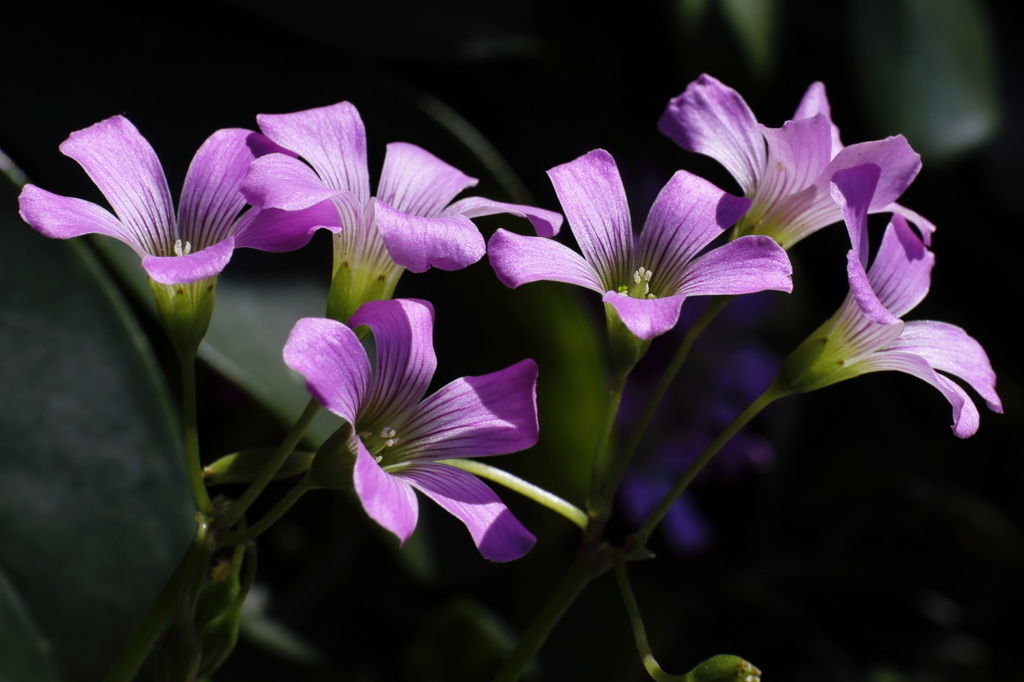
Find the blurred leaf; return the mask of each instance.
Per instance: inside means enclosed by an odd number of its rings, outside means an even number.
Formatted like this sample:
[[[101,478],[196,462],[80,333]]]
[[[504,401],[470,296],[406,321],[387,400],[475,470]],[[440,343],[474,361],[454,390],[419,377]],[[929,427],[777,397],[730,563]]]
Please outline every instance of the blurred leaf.
[[[17,593],[2,571],[0,571],[0,679],[4,682],[57,682],[58,678],[49,643],[40,633]]]
[[[773,48],[773,39],[777,15],[777,0],[720,0],[723,14],[741,46],[753,72],[762,75],[770,71]]]
[[[998,128],[999,111],[992,36],[983,7],[975,0],[855,0],[853,23],[863,83],[876,124],[884,134],[904,134],[914,148],[928,160],[939,160],[969,151],[988,140]]]
[[[695,28],[703,18],[707,10],[708,0],[678,0],[680,13],[685,26],[689,28]]]
[[[299,663],[315,664],[323,660],[323,655],[314,647],[289,629],[283,624],[269,616],[266,611],[269,594],[265,588],[259,585],[254,585],[242,607],[240,618],[240,635],[252,642],[280,656]]]
[[[0,563],[11,587],[52,646],[53,658],[65,680],[99,680],[139,623],[189,543],[194,529],[194,509],[186,479],[183,450],[169,399],[144,335],[98,262],[85,245],[45,239],[17,218],[13,189],[6,184],[0,188],[0,380],[0,440],[5,448],[0,463]]]

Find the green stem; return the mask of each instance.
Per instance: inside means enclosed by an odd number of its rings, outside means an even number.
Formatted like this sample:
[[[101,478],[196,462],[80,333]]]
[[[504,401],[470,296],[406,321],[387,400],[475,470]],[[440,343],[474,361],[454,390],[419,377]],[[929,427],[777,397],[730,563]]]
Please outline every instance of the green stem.
[[[603,525],[602,521],[607,515],[610,508],[610,502],[602,497],[602,487],[610,467],[614,467],[613,463],[609,461],[609,442],[616,419],[629,371],[616,372],[614,384],[610,392],[603,425],[593,458],[591,476],[591,490],[586,505],[589,516],[599,521],[597,525]]]
[[[493,682],[516,682],[525,671],[554,628],[582,590],[594,576],[594,572],[581,557],[577,557],[540,613],[520,639],[515,649],[495,677]]]
[[[640,611],[632,590],[626,570],[625,562],[619,552],[613,552],[611,557],[619,589],[625,606],[631,622],[637,648],[645,668],[652,678],[658,682],[686,682],[688,675],[672,675],[664,671],[657,662],[648,642],[645,629]]]
[[[773,384],[763,393],[734,420],[722,433],[717,436],[688,468],[645,521],[641,528],[629,538],[626,546],[635,547],[643,547],[650,535],[677,499],[701,470],[722,447],[755,416],[775,400],[786,395]]]
[[[320,406],[316,399],[311,399],[297,422],[292,427],[284,440],[258,477],[249,485],[240,498],[229,507],[218,525],[221,530],[227,530],[240,520],[251,505],[273,479],[276,474],[300,441],[309,425],[317,413]]]
[[[253,540],[265,531],[278,520],[308,491],[317,487],[307,475],[300,481],[273,507],[257,522],[247,529],[226,533],[219,539],[218,547],[236,546]]]
[[[587,529],[588,517],[586,513],[574,505],[553,494],[531,483],[500,469],[474,460],[462,459],[451,459],[440,462],[462,469],[479,477],[490,480],[513,490],[564,516],[582,529]]]
[[[195,361],[195,354],[180,354],[180,359],[183,383],[183,424],[187,465],[191,488],[198,508],[205,516],[212,516],[214,508],[205,485],[199,449],[196,408]]]
[[[609,472],[603,493],[605,500],[613,499],[623,475],[666,392],[686,360],[694,342],[728,303],[732,300],[733,296],[715,296],[710,302],[707,307],[685,336],[672,360],[662,375],[656,387],[650,396],[641,414],[633,428],[625,445],[614,462],[614,468]]]
[[[134,677],[156,643],[179,603],[183,587],[190,585],[196,571],[205,571],[211,551],[208,540],[208,528],[205,523],[200,523],[195,539],[160,592],[144,618],[142,624],[122,650],[103,682],[130,682]]]

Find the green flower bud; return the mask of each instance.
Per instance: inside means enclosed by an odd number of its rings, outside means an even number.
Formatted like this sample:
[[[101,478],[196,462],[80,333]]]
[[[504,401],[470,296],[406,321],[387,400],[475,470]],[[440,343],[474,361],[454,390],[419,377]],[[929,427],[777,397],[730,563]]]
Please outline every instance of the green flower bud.
[[[732,655],[718,655],[704,661],[684,676],[685,682],[760,682],[761,671],[740,657]]]
[[[381,242],[377,249],[383,253],[376,253],[369,257],[355,253],[358,247],[350,244],[345,235],[334,235],[334,268],[328,301],[327,317],[345,323],[366,302],[372,300],[389,300],[404,270],[393,261]]]
[[[194,357],[202,340],[206,334],[214,308],[216,277],[184,284],[164,285],[149,279],[150,287],[154,294],[162,324],[180,357]]]

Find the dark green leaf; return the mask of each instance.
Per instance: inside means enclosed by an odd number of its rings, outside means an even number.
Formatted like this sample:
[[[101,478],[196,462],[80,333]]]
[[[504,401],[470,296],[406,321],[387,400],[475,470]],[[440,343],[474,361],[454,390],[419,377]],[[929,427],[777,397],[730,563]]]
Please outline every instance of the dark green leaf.
[[[15,590],[1,570],[0,573],[0,682],[57,682],[58,678],[52,655],[50,643],[42,636]]]

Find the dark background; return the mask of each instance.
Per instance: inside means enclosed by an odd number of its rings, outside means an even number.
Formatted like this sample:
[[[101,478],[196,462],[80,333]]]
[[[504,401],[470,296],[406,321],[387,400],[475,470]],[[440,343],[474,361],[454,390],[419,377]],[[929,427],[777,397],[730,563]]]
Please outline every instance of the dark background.
[[[658,190],[677,168],[686,168],[737,192],[732,179],[712,161],[681,151],[654,127],[667,102],[703,71],[740,90],[762,123],[776,127],[789,117],[810,81],[823,80],[846,145],[900,131],[877,100],[884,87],[870,59],[913,50],[901,18],[879,12],[877,3],[792,0],[778,4],[770,57],[751,63],[720,5],[711,1],[701,21],[683,22],[682,3],[404,1],[382,3],[240,0],[150,4],[13,2],[0,10],[0,146],[36,183],[58,193],[100,200],[84,173],[56,148],[69,133],[120,112],[130,118],[158,152],[175,195],[195,148],[217,127],[255,127],[255,117],[352,100],[367,123],[372,176],[377,177],[386,141],[413,141],[482,180],[480,194],[559,208],[543,171],[599,146],[611,151],[621,168],[638,226]],[[1019,240],[1015,239],[1024,211],[1022,50],[1010,4],[964,2],[984,16],[998,129],[950,153],[923,135],[909,142],[924,153],[924,170],[901,201],[937,223],[932,294],[909,318],[946,320],[964,327],[986,347],[997,374],[1006,415],[983,412],[980,434],[961,442],[948,431],[949,407],[934,389],[903,375],[866,376],[775,408],[760,425],[776,446],[775,467],[731,482],[704,480],[694,493],[718,540],[697,556],[677,556],[655,538],[658,560],[630,567],[655,653],[666,669],[680,673],[715,652],[746,656],[774,680],[1024,680],[1019,662],[1024,576],[1021,433]],[[433,569],[418,570],[340,494],[317,493],[305,500],[261,544],[260,582],[269,596],[268,613],[321,653],[316,664],[297,662],[245,638],[216,679],[398,680],[486,679],[493,645],[473,634],[481,618],[518,633],[530,622],[571,555],[577,536],[563,521],[501,493],[541,539],[532,554],[510,566],[480,561],[455,522],[422,506],[433,549]],[[461,273],[404,277],[397,295],[431,298],[438,307],[440,379],[491,371],[529,354],[540,359],[544,377],[544,329],[529,328],[529,310],[508,317],[500,306],[512,300],[483,263]],[[644,680],[612,579],[604,575],[576,603],[541,655],[541,680]],[[845,233],[830,227],[794,249],[797,292],[768,327],[763,342],[783,354],[838,307],[845,292]],[[200,378],[210,395],[201,426],[207,450],[272,441],[282,428],[242,392],[207,370]],[[252,275],[271,263],[325,283],[329,274],[329,241],[320,236],[301,254],[278,260],[241,252],[230,266]],[[455,111],[495,148],[522,182],[497,177],[431,113]],[[579,480],[543,463],[517,469],[581,504]],[[596,301],[580,297],[600,328]],[[150,325],[157,350],[167,352],[156,326]],[[482,221],[485,234],[504,222]]]

